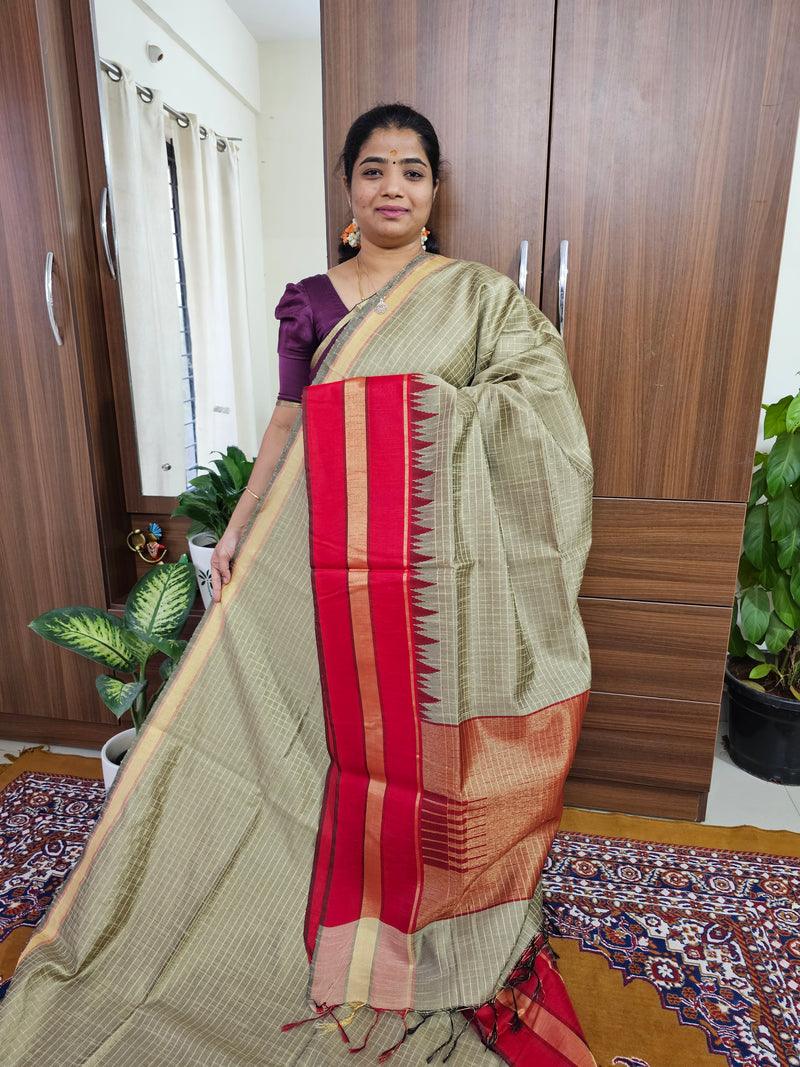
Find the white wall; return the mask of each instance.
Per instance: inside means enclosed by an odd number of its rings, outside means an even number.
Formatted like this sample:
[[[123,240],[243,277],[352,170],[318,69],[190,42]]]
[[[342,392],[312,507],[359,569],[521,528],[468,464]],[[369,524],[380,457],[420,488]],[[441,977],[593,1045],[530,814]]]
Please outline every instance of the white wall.
[[[327,270],[322,108],[321,46],[319,39],[308,41],[265,42],[260,45],[260,71],[262,110],[259,122],[259,142],[266,297],[269,317],[268,336],[270,351],[276,351],[278,325],[272,313],[287,284]]]
[[[247,293],[257,431],[260,438],[272,409],[277,388],[276,356],[267,339],[267,303],[265,299],[258,147],[258,117],[261,96],[258,73],[258,44],[223,0],[134,0],[94,0],[98,47],[101,57],[129,68],[139,83],[163,91],[165,101],[178,110],[195,113],[202,124],[223,135],[240,138],[239,155]],[[165,58],[153,65],[145,52],[148,40],[162,47]]]
[[[793,173],[782,252],[763,398],[763,403],[771,403],[787,395],[793,395],[800,390],[800,302],[800,134],[796,143]]]

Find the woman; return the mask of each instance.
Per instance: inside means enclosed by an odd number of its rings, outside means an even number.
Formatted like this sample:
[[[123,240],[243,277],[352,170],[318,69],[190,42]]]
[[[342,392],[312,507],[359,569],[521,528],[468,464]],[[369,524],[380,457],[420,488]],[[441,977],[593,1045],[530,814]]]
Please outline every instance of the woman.
[[[431,124],[410,109],[395,106],[371,110],[353,125],[342,157],[354,220],[343,236],[354,254],[325,275],[289,288],[281,304],[281,395],[245,493],[213,558],[215,603],[129,760],[79,867],[27,950],[0,1022],[0,1041],[10,1065],[334,1065],[368,1042],[365,1058],[419,1065],[437,1049],[454,1064],[485,1064],[485,1044],[507,1063],[590,1067],[592,1060],[544,944],[539,875],[559,820],[563,781],[574,751],[589,684],[589,661],[576,601],[588,545],[591,474],[586,439],[557,332],[507,279],[480,265],[456,262],[422,249],[438,183],[439,150]]]

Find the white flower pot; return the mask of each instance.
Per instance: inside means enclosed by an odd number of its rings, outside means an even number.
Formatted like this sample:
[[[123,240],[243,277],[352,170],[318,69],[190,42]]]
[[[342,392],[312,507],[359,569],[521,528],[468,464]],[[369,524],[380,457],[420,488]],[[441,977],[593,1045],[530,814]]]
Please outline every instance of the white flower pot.
[[[196,572],[198,584],[204,607],[208,607],[212,600],[211,567],[210,563],[213,550],[216,545],[216,538],[209,532],[205,531],[194,535],[188,539],[190,556]]]
[[[101,751],[101,759],[105,789],[107,793],[113,784],[120,767],[121,760],[134,743],[136,732],[134,728],[129,728],[114,735],[106,742]]]

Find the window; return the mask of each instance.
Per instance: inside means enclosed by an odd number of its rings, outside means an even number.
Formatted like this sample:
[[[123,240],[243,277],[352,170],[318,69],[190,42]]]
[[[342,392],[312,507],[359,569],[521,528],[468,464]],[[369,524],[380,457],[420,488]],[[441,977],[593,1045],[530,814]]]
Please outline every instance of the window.
[[[167,140],[167,152],[171,198],[171,211],[176,289],[181,345],[181,368],[184,420],[184,465],[187,487],[190,479],[196,475],[197,454],[195,426],[196,422],[195,394],[190,323],[186,298],[186,285],[180,222],[177,175],[173,144]]]

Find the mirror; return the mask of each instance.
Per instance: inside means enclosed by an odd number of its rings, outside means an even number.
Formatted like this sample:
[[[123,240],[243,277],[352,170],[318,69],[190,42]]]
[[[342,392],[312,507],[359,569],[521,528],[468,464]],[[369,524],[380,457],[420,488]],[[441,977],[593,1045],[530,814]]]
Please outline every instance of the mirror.
[[[137,84],[161,91],[163,101],[179,112],[192,113],[207,129],[236,140],[241,202],[241,240],[245,279],[246,337],[250,351],[250,369],[245,388],[252,401],[254,431],[249,442],[239,442],[246,451],[257,449],[278,391],[277,324],[272,313],[287,283],[327,269],[325,218],[321,72],[318,6],[310,0],[298,6],[304,17],[300,39],[256,41],[225,0],[206,0],[200,18],[195,0],[94,0],[98,57],[128,68]],[[141,464],[140,485],[126,488],[129,510],[138,511],[181,490],[160,491],[161,481]],[[140,461],[144,439],[152,446],[159,424],[145,418],[141,403],[134,416]],[[181,365],[173,349],[157,357]],[[125,278],[121,277],[121,299],[125,313]],[[224,397],[226,382],[218,382],[214,390]],[[280,26],[258,32],[290,33]],[[150,466],[159,449],[148,448]],[[239,7],[247,0],[232,0]]]

